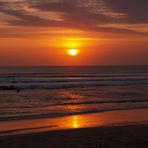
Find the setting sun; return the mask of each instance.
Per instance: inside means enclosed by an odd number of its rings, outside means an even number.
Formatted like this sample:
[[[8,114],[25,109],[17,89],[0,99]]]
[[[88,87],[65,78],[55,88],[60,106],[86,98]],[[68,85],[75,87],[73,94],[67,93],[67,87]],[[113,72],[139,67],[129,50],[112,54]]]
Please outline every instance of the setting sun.
[[[70,49],[69,51],[68,49],[68,53],[70,56],[74,56],[78,55],[79,51],[80,50],[74,49]]]

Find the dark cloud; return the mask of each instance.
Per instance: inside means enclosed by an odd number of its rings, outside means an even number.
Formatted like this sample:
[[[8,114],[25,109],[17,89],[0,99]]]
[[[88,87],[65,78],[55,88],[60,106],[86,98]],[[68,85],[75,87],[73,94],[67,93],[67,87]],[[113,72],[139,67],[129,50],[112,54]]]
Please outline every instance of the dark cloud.
[[[87,7],[84,5],[80,5],[81,0],[73,1],[67,1],[65,0],[57,2],[58,1],[53,1],[51,2],[50,0],[42,1],[41,1],[37,0],[39,1],[34,1],[31,3],[31,7],[36,8],[43,11],[51,11],[60,12],[64,14],[63,16],[65,20],[66,21],[73,22],[81,24],[82,23],[86,25],[86,23],[94,23],[95,26],[95,23],[100,24],[108,23],[114,20],[113,19],[113,18],[106,16],[103,14],[96,13],[93,9],[93,5],[92,7]]]
[[[6,13],[6,14],[10,14],[10,13],[19,18],[19,20],[12,20],[7,22],[14,25],[23,26],[27,26],[42,27],[54,26],[58,23],[56,21],[43,19],[39,17],[35,16],[27,15],[23,13],[22,13],[19,11],[12,11]]]
[[[121,33],[139,33],[135,31],[134,31],[129,28],[130,29],[111,27],[103,27],[103,25],[110,24],[122,24],[126,23],[135,24],[140,24],[148,23],[148,8],[147,10],[148,5],[148,1],[146,0],[129,0],[131,1],[123,0],[74,0],[38,0],[34,0],[30,1],[25,0],[27,1],[15,2],[3,2],[5,1],[0,2],[0,12],[17,17],[19,19],[6,21],[9,23],[15,25],[24,26],[55,27],[65,27],[81,29],[83,30],[108,32]],[[38,9],[36,10],[41,12],[44,11],[48,12],[49,11],[57,12],[61,13],[61,18],[62,16],[63,21],[57,21],[52,19],[48,19],[42,18],[36,15],[26,13],[28,12],[20,7],[24,5],[25,5],[29,8]]]
[[[127,17],[123,20],[126,24],[127,22],[130,23],[148,23],[148,0],[104,0],[105,5],[110,9],[116,11],[114,12],[126,13],[127,15]]]
[[[20,8],[16,10],[17,9],[13,9],[13,5],[14,6],[19,3],[20,5],[20,2],[11,3],[9,2],[0,2],[0,12],[1,12],[8,15],[13,16],[14,16],[18,19],[12,20],[8,20],[7,22],[14,25],[25,26],[46,26],[55,25],[56,23],[56,21],[47,20],[37,16],[29,15],[31,14],[26,14],[26,11],[25,11]]]
[[[97,21],[97,23],[148,23],[148,1],[146,0],[129,0],[131,1],[125,0],[98,0],[94,1],[88,0],[74,0],[76,1],[70,0],[64,0],[60,1],[54,0],[44,0],[46,1],[39,0],[35,0],[31,2],[30,1],[30,5],[35,8],[46,11],[55,11],[64,12],[68,18],[70,17],[74,19],[75,18],[85,21],[88,20],[88,21],[93,20]],[[109,15],[109,13],[114,13],[120,14],[121,13],[126,15],[126,17],[119,17],[121,16],[114,18],[113,16]],[[108,15],[103,15],[105,14],[101,12],[104,11],[109,11],[109,12]],[[88,5],[84,4],[84,2],[89,4]]]

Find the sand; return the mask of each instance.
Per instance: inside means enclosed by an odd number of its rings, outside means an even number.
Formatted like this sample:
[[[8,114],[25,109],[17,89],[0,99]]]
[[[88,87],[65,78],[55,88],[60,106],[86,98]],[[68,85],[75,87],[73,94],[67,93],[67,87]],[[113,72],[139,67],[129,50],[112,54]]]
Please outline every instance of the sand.
[[[0,148],[148,148],[148,119],[147,115],[148,111],[147,109],[142,109],[140,110],[131,110],[115,111],[102,113],[82,115],[77,115],[73,116],[47,119],[27,120],[22,121],[6,122],[0,122]],[[54,127],[51,125],[57,125]],[[46,128],[47,124],[49,126]],[[5,134],[8,132],[10,134]]]
[[[75,129],[56,131],[44,132],[31,134],[0,137],[0,148],[148,148],[148,126],[144,125],[131,125],[127,126],[121,126],[103,127],[85,128],[79,129]]]

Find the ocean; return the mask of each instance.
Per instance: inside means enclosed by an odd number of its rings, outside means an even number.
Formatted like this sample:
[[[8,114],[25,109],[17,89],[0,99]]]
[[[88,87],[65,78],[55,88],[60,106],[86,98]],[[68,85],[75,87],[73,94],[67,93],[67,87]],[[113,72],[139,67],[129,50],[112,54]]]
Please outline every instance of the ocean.
[[[148,108],[148,66],[76,66],[74,67],[0,67],[0,121],[8,121],[25,119],[48,118],[81,114],[103,112],[116,110],[120,110],[139,109]]]

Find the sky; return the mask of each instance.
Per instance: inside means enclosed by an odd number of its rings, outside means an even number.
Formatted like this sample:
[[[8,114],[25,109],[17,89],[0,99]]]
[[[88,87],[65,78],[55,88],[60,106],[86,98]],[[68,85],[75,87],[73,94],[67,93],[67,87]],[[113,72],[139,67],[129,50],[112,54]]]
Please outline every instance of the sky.
[[[148,0],[0,0],[0,66],[41,66],[82,65],[148,65]],[[74,57],[69,56],[66,51],[70,49],[75,49],[79,50],[79,54]]]

